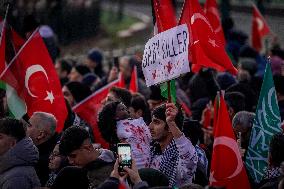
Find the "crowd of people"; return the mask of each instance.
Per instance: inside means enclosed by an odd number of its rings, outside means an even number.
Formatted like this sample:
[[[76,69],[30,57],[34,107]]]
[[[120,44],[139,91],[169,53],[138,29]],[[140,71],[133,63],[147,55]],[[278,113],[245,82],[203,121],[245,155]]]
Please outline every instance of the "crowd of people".
[[[79,62],[75,59],[55,59],[54,65],[61,83],[68,113],[62,133],[56,133],[57,121],[53,115],[45,112],[35,112],[30,117],[26,115],[20,120],[10,118],[5,94],[5,90],[1,90],[0,149],[0,189],[30,189],[34,188],[67,189],[77,188],[84,189],[105,189],[132,188],[136,189],[161,188],[193,188],[197,189],[217,187],[209,186],[210,169],[213,146],[213,102],[218,91],[224,90],[224,97],[234,132],[239,143],[240,152],[244,162],[248,148],[260,90],[266,63],[271,64],[277,96],[278,104],[282,122],[284,118],[284,50],[275,42],[269,51],[270,60],[249,46],[247,41],[248,36],[234,28],[232,19],[227,19],[224,24],[227,43],[227,49],[238,72],[236,77],[226,72],[221,73],[209,68],[203,68],[197,73],[188,73],[175,80],[177,100],[176,105],[163,97],[159,86],[146,87],[141,65],[142,59],[139,54],[119,57],[118,64],[114,64],[109,70],[106,69],[103,52],[97,49],[91,49],[87,54],[83,62]],[[269,161],[265,176],[260,183],[256,183],[250,178],[251,188],[262,189],[271,188],[284,189],[284,133],[278,133],[272,137],[269,148]],[[104,100],[97,116],[97,126],[101,137],[107,144],[107,148],[96,142],[93,126],[74,112],[72,108],[98,90],[120,77],[121,73],[126,88],[112,87]],[[128,143],[131,147],[132,166],[123,168],[123,172],[119,171],[120,158],[117,153],[117,143]],[[138,89],[136,93],[131,93],[129,89],[133,68],[137,68],[137,81]],[[208,121],[206,115],[208,111],[212,115]]]

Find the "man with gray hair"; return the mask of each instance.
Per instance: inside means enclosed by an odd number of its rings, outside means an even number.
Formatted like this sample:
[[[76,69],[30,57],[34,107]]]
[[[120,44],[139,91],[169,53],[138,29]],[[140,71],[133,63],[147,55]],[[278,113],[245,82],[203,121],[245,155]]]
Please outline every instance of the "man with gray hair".
[[[44,186],[46,183],[49,177],[49,168],[48,170],[49,157],[55,146],[57,142],[58,135],[55,132],[56,127],[57,125],[57,121],[54,115],[44,112],[34,112],[32,116],[30,117],[29,122],[27,129],[27,135],[31,138],[38,149],[39,153],[39,160],[36,166],[35,167],[37,174],[40,180],[42,186]]]
[[[255,116],[255,113],[250,112],[246,111],[241,111],[237,113],[236,113],[234,117],[233,116],[232,124],[234,132],[238,140],[240,140],[241,148],[247,150],[249,143],[250,136],[251,132],[251,128],[252,128]]]

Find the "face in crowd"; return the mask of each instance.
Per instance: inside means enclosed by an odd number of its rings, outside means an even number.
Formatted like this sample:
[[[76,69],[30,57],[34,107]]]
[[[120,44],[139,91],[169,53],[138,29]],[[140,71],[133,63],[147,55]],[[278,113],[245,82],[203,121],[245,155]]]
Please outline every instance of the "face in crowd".
[[[127,108],[123,103],[119,103],[117,106],[116,111],[116,118],[114,119],[119,120],[121,120],[126,119],[130,117],[130,114]]]
[[[93,147],[89,140],[90,139],[86,139],[80,147],[80,148],[77,149],[72,151],[69,155],[67,155],[68,160],[70,164],[75,166],[82,167],[83,167],[90,162],[90,153],[93,149]]]
[[[52,153],[50,155],[49,160],[49,164],[48,166],[51,171],[57,171],[60,167],[62,163],[65,158],[65,157],[60,154],[59,149],[59,144],[57,144],[54,149]]]
[[[157,118],[154,116],[152,116],[152,120],[150,124],[149,125],[149,129],[153,140],[158,141],[158,142],[162,141],[167,138],[168,134],[169,134],[169,130],[167,129],[167,125],[165,121],[161,119]]]

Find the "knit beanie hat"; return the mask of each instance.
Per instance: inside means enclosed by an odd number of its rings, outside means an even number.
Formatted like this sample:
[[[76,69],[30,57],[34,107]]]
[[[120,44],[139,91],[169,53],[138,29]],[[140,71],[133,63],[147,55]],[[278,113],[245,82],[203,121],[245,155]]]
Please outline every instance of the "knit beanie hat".
[[[103,59],[102,53],[98,50],[97,49],[93,49],[89,51],[88,56],[89,59],[97,63],[97,64],[101,64]]]

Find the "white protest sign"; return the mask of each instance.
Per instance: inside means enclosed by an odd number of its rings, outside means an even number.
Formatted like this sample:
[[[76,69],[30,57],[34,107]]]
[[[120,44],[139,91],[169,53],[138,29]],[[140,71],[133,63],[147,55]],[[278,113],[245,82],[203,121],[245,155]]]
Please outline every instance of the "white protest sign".
[[[186,24],[183,24],[170,29],[156,35],[152,38],[146,43],[143,57],[142,66],[143,73],[145,77],[146,83],[148,87],[152,85],[164,82],[178,77],[182,74],[190,71],[188,59],[188,54],[189,34],[188,29]]]

